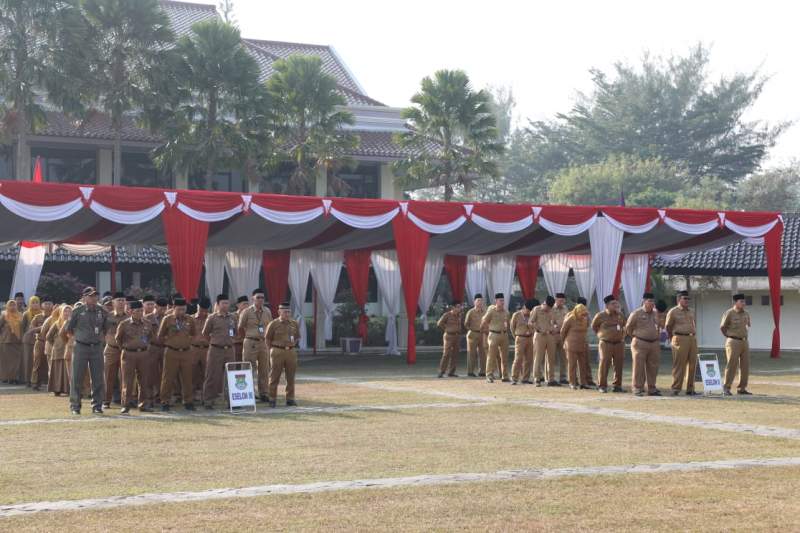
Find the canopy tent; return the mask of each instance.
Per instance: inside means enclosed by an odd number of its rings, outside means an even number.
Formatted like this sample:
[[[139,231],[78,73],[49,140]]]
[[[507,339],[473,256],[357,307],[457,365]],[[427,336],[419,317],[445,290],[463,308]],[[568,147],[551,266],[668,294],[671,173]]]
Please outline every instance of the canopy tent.
[[[176,287],[188,297],[196,294],[207,249],[261,249],[266,253],[290,250],[395,250],[407,316],[416,316],[428,253],[451,256],[478,255],[504,258],[556,254],[590,256],[595,289],[599,299],[613,288],[620,254],[679,254],[720,247],[744,238],[764,238],[775,322],[772,349],[775,356],[780,348],[779,317],[782,219],[778,213],[644,208],[406,201],[249,194],[200,191],[0,181],[0,242],[33,241],[106,245],[167,245]],[[409,327],[407,361],[415,362],[414,327]]]

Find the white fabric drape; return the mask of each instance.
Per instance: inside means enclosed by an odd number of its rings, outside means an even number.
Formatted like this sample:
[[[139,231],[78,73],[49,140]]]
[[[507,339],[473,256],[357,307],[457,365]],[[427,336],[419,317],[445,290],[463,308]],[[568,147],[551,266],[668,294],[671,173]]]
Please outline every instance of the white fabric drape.
[[[259,277],[262,266],[262,261],[263,253],[261,249],[247,248],[228,250],[225,255],[225,266],[231,286],[230,293],[231,300],[234,300],[240,296],[249,296],[254,289],[258,287],[259,283]]]
[[[595,281],[591,266],[591,255],[571,255],[568,260],[573,271],[580,296],[584,297],[591,304],[595,286]]]
[[[512,233],[524,230],[533,224],[533,215],[529,215],[517,221],[509,222],[495,222],[476,214],[472,214],[472,222],[483,229],[497,233]]]
[[[379,293],[385,308],[385,314],[387,318],[387,324],[385,338],[388,344],[385,355],[399,355],[397,336],[397,317],[400,311],[401,301],[402,296],[400,271],[396,251],[392,250],[381,250],[371,252],[371,260],[374,272],[377,280]],[[409,327],[413,327],[413,317],[409,317]]]
[[[154,219],[160,215],[165,207],[162,201],[149,208],[138,211],[123,211],[107,207],[93,200],[90,205],[90,209],[98,215],[106,219],[121,224],[129,225],[144,223]]]
[[[213,302],[217,295],[221,294],[223,290],[224,284],[225,256],[226,252],[224,248],[206,248],[204,257],[206,281],[209,296]]]
[[[566,254],[548,254],[541,257],[540,262],[548,292],[551,296],[556,294],[565,292],[568,278],[570,265]]]
[[[649,258],[647,254],[626,254],[624,257],[621,275],[622,286],[624,293],[626,307],[628,314],[639,306],[646,286]]]
[[[332,326],[332,318],[336,309],[335,298],[343,262],[343,251],[330,251],[316,250],[310,266],[310,271],[317,295],[323,307],[324,315],[324,330],[325,340],[329,341],[333,339]]]
[[[486,294],[487,286],[488,257],[482,256],[469,255],[467,261],[466,279],[467,297],[468,301],[472,301],[475,295],[479,293],[484,295],[485,301],[490,301],[490,297]]]
[[[111,251],[111,246],[90,244],[74,244],[62,243],[57,246],[75,255],[87,256],[96,255],[102,253],[107,253]],[[125,247],[130,250],[130,245]]]
[[[290,254],[289,277],[289,286],[291,293],[291,300],[294,318],[298,323],[300,336],[299,349],[303,350],[307,349],[307,333],[303,310],[311,267],[314,257],[312,250],[291,250]]]
[[[609,294],[613,289],[617,266],[622,245],[623,232],[612,226],[604,217],[598,217],[594,224],[589,228],[589,232],[591,255],[591,262],[595,280],[597,301],[602,302],[604,297]]]
[[[444,254],[439,252],[429,252],[425,266],[418,304],[419,308],[422,312],[423,325],[423,329],[427,330],[429,326],[428,321],[428,314],[427,312],[431,305],[442,273],[444,262]]]
[[[503,293],[507,303],[512,295],[512,287],[516,265],[516,256],[507,254],[489,255],[489,283],[490,295],[493,297],[495,293]]]
[[[34,295],[39,282],[45,256],[48,246],[40,244],[32,247],[20,246],[19,253],[15,267],[9,299],[13,299],[15,293],[21,292],[25,295],[26,301],[30,296]]]

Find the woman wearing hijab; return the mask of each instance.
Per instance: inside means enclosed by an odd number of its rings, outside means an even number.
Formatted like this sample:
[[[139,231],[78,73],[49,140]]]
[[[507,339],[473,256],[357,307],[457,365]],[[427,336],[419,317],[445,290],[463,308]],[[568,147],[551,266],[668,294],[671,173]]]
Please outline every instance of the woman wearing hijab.
[[[18,379],[22,383],[30,387],[30,381],[33,365],[33,352],[37,330],[33,325],[34,319],[43,312],[41,308],[40,298],[37,296],[32,296],[29,300],[27,309],[23,314],[22,328],[23,334],[23,358]]]
[[[48,371],[50,355],[52,347],[47,339],[50,328],[57,322],[58,318],[57,313],[58,307],[55,307],[51,313],[44,321],[39,331],[34,348],[34,366],[31,379],[32,387],[33,391],[39,391],[42,385],[48,381]]]
[[[6,305],[5,309],[0,316],[0,381],[9,384],[16,384],[20,383],[18,379],[20,365],[22,364],[23,350],[22,339],[23,335],[22,326],[23,315],[18,311],[16,300],[9,300]]]
[[[48,333],[48,340],[52,346],[49,371],[48,392],[53,392],[55,396],[69,393],[69,377],[66,368],[66,364],[65,360],[68,340],[64,326],[68,321],[71,316],[72,308],[65,304],[58,308],[58,318],[55,324],[52,325]]]
[[[567,314],[561,330],[562,336],[565,340],[565,345],[568,361],[568,372],[570,388],[574,390],[581,389],[589,389],[588,380],[592,378],[587,376],[585,370],[587,366],[587,334],[589,327],[589,320],[588,311],[585,305],[579,303]],[[577,379],[578,372],[580,372],[580,386]]]

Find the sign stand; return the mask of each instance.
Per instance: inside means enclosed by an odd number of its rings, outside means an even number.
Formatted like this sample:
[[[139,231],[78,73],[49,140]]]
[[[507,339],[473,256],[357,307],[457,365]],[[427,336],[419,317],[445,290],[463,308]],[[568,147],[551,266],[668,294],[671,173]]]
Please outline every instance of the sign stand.
[[[231,413],[256,413],[256,402],[254,390],[252,367],[251,362],[243,361],[245,362],[229,362],[225,364],[227,381],[229,408]]]
[[[722,376],[719,365],[718,357],[716,353],[702,353],[698,355],[698,365],[703,386],[703,395],[708,396],[717,393],[724,397],[724,392],[722,380]]]

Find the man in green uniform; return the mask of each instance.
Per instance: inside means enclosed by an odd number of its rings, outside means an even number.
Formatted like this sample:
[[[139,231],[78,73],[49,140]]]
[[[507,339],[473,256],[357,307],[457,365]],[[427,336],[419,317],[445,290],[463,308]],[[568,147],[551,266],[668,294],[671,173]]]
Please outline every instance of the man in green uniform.
[[[94,287],[86,287],[82,293],[83,299],[83,304],[74,310],[67,325],[66,331],[75,341],[73,352],[72,367],[70,385],[70,406],[72,414],[79,415],[81,407],[81,391],[88,363],[91,376],[92,392],[92,412],[96,414],[102,414],[102,404],[105,390],[104,377],[104,365],[102,349],[102,344],[108,328],[107,314],[98,304],[98,295]]]

